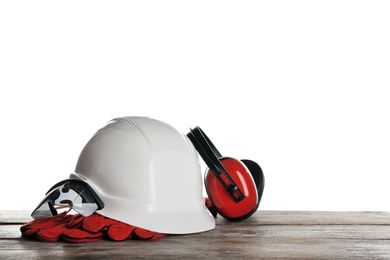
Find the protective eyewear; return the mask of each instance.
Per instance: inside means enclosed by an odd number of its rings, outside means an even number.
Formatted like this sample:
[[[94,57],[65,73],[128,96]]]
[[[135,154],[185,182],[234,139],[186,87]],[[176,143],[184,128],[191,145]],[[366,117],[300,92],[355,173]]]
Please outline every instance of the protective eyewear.
[[[67,179],[56,184],[47,192],[45,197],[32,213],[31,216],[35,219],[54,216],[63,213],[67,213],[72,210],[86,217],[98,210],[104,208],[104,203],[102,201],[88,184],[80,180],[74,179]]]

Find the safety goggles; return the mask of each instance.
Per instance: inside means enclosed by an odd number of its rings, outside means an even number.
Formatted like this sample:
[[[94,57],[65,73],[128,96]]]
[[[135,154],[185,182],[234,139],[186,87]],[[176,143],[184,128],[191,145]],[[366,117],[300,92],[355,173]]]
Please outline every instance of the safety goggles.
[[[80,180],[74,179],[67,179],[56,184],[47,192],[45,197],[32,213],[31,216],[35,219],[54,216],[62,213],[66,213],[72,210],[86,217],[98,210],[104,208],[104,203],[102,201],[88,184]]]

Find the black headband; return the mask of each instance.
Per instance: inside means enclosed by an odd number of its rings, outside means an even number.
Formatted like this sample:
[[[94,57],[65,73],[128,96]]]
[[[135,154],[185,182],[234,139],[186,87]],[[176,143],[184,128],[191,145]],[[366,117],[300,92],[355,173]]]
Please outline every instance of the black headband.
[[[229,194],[233,199],[237,203],[245,197],[241,191],[226,170],[222,164],[220,160],[222,156],[215,146],[203,131],[198,126],[193,129],[190,129],[190,131],[187,135],[188,137],[211,171]],[[228,181],[228,184],[222,179],[221,175],[224,175]]]

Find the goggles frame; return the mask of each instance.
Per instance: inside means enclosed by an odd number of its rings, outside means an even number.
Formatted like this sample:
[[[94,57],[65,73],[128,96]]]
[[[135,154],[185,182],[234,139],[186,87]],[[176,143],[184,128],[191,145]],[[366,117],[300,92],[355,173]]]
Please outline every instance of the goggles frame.
[[[54,200],[52,196],[53,196],[54,192],[64,184],[69,183],[69,188],[75,192],[81,197],[82,201],[86,200],[86,197],[82,194],[89,194],[88,201],[92,198],[91,203],[95,203],[97,207],[96,211],[104,208],[104,203],[99,197],[93,189],[85,182],[81,180],[75,179],[66,179],[59,182],[54,185],[46,192],[45,197],[32,212],[31,215],[34,219],[40,218],[39,214],[35,214],[46,202],[48,206],[52,216],[58,215],[57,209],[66,207],[68,206],[62,205],[56,209],[52,202]],[[68,200],[69,202],[69,209],[66,213],[72,209],[73,209],[80,214],[83,215],[82,213],[74,209],[73,205],[72,200]],[[59,193],[57,198],[64,192],[57,190]],[[87,191],[87,193],[83,192]]]

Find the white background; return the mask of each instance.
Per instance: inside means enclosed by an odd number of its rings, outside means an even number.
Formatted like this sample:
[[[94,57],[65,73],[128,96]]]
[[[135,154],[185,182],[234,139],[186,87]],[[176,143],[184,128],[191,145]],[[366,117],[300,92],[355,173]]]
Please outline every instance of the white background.
[[[267,181],[260,210],[389,210],[390,148],[390,93],[390,5],[388,1],[164,1],[0,1],[0,152],[1,168],[0,209],[33,209],[50,186],[67,177],[73,170],[82,148],[93,134],[110,119],[120,116],[147,116],[166,121],[185,134],[190,127],[201,126],[224,155],[255,160],[262,166]]]

